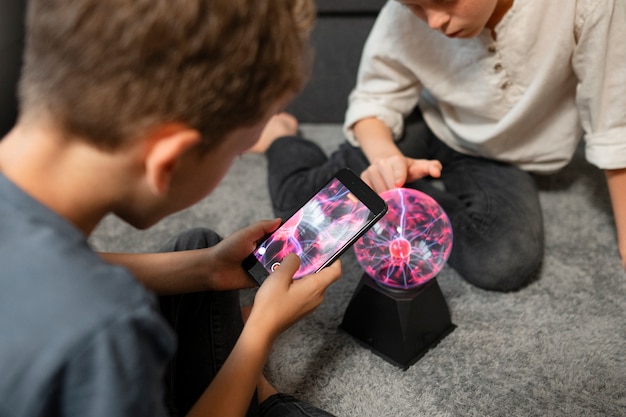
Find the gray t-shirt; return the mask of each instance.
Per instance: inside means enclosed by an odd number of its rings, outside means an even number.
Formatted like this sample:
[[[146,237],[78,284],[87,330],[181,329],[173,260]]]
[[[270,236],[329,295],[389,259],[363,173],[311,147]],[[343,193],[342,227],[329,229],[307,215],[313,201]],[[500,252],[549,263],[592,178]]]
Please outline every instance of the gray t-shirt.
[[[15,417],[38,416],[78,416],[83,417],[166,416],[163,398],[163,376],[165,368],[175,349],[175,337],[156,309],[155,297],[141,286],[127,270],[105,263],[89,246],[85,236],[73,225],[32,198],[0,173],[0,416]]]

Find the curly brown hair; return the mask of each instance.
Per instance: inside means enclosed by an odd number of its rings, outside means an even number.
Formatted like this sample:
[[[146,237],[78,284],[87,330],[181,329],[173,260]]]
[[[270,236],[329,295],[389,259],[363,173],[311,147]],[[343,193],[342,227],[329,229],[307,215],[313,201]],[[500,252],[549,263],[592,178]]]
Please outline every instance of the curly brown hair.
[[[114,149],[159,123],[171,122],[184,123],[201,132],[207,145],[214,144],[235,128],[258,122],[272,103],[289,92],[299,92],[308,77],[311,55],[308,39],[315,13],[311,0],[30,0],[27,18],[27,35],[23,69],[19,88],[21,117],[39,117],[43,111],[66,132],[83,138],[104,149]]]

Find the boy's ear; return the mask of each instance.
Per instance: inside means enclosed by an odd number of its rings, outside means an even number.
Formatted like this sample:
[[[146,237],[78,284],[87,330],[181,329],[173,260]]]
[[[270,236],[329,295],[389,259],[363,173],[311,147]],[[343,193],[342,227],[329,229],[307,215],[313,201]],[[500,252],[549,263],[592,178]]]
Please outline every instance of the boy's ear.
[[[161,126],[151,132],[147,139],[147,147],[144,159],[146,179],[152,192],[156,194],[162,194],[168,191],[175,168],[184,153],[201,141],[201,136],[199,132],[185,125],[172,123]]]

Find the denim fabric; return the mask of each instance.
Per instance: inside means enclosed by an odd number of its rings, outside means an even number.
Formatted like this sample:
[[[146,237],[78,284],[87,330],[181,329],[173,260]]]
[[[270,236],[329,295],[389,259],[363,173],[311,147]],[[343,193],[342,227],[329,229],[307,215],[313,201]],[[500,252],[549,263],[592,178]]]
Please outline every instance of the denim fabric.
[[[166,394],[165,401],[171,416],[185,416],[210,383],[226,360],[237,340],[243,327],[238,291],[214,291],[159,297],[161,311],[176,333],[178,340],[178,349],[167,370],[165,378]],[[259,407],[256,393],[252,399],[247,416],[331,416],[307,403],[301,402],[290,396],[278,394],[269,398]],[[179,235],[162,248],[162,252],[199,249],[213,246],[221,240],[216,233],[208,229],[196,228]]]
[[[176,333],[178,341],[177,352],[166,373],[166,402],[172,416],[185,416],[213,379],[233,348],[243,327],[238,291],[215,292],[202,292],[160,297],[161,311]],[[186,232],[173,239],[162,248],[162,252],[199,249],[213,246],[221,240],[219,236],[211,230],[198,228]],[[258,415],[258,401],[254,395],[248,415],[253,416]]]
[[[452,224],[454,238],[452,251],[448,262],[465,280],[483,289],[505,291],[519,289],[533,278],[541,264],[544,246],[543,223],[536,185],[532,176],[516,167],[491,160],[465,155],[451,149],[434,136],[419,115],[414,115],[414,119],[407,122],[406,133],[397,144],[405,155],[415,158],[439,159],[443,166],[441,179],[426,178],[404,185],[424,192],[434,198],[446,212]],[[275,214],[282,217],[292,213],[332,177],[340,168],[349,167],[359,174],[370,165],[361,150],[344,142],[335,153],[328,156],[314,143],[301,138],[285,137],[274,142],[267,151],[269,189]]]
[[[269,397],[260,406],[260,415],[270,417],[333,417],[333,415],[319,409],[308,403],[299,400],[289,395],[281,394],[280,393]]]

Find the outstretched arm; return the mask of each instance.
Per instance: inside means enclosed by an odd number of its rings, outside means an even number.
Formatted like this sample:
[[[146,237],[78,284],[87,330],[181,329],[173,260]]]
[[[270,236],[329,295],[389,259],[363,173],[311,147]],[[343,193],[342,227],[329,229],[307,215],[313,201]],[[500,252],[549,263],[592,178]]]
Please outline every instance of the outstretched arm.
[[[614,170],[606,170],[605,172],[611,199],[617,234],[619,252],[621,259],[622,266],[626,271],[626,168],[622,169]]]
[[[190,416],[227,416],[245,415],[253,394],[261,378],[263,368],[275,340],[281,332],[314,310],[323,300],[326,289],[341,276],[341,265],[339,261],[315,274],[309,275],[294,281],[293,276],[300,266],[299,258],[295,255],[288,255],[283,261],[279,269],[270,275],[257,292],[250,315],[236,344],[223,366],[190,412]],[[240,264],[255,248],[256,242],[280,224],[280,219],[259,222],[233,234],[211,248],[179,252],[143,254],[101,254],[105,259],[129,268],[146,286],[161,293],[171,293],[209,289],[225,289],[234,285],[252,286],[252,282]]]
[[[426,176],[439,177],[442,169],[441,162],[434,160],[416,159],[405,157],[395,143],[390,129],[379,119],[373,117],[360,120],[353,126],[354,134],[370,163],[369,167],[361,174],[361,178],[376,191],[380,193],[390,189],[403,186],[406,182],[410,182]]]
[[[279,219],[258,222],[231,235],[213,247],[203,249],[174,252],[138,254],[120,253],[104,253],[100,254],[106,261],[123,266],[129,269],[138,280],[151,290],[160,295],[184,293],[211,290],[228,290],[254,287],[254,282],[240,266],[241,261],[254,250],[257,241],[275,229],[281,223]]]
[[[259,289],[255,298],[252,310],[239,339],[225,363],[199,400],[190,412],[188,416],[227,416],[244,415],[246,411],[274,341],[281,332],[312,311],[322,302],[326,289],[341,276],[341,266],[339,261],[317,273],[296,280],[292,278],[300,264],[298,257],[290,254],[282,262],[280,268],[269,277]]]

